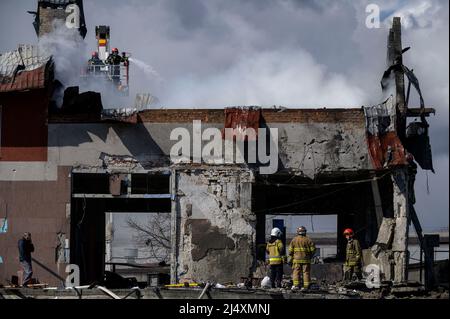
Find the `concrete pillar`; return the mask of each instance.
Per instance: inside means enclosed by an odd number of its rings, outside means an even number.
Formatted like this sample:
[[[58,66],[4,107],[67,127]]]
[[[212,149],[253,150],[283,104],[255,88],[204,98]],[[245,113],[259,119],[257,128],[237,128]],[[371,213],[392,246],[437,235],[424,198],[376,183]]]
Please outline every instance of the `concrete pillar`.
[[[371,183],[372,194],[373,196],[375,211],[376,219],[378,227],[380,227],[384,216],[383,212],[381,196],[380,195],[380,191],[378,186],[378,182],[375,178]]]
[[[171,284],[174,284],[178,282],[178,250],[179,236],[180,212],[178,203],[177,190],[177,171],[174,169],[172,169],[170,182],[172,199],[171,204],[171,251],[170,272]]]
[[[172,280],[202,282],[206,281],[227,282],[239,282],[241,277],[246,277],[254,271],[255,265],[256,216],[251,209],[251,184],[253,180],[252,172],[235,168],[222,168],[212,167],[199,169],[180,169],[177,173],[176,198],[172,211],[172,230],[176,230],[176,236],[172,240]]]
[[[408,238],[410,218],[409,207],[408,184],[408,173],[406,168],[394,170],[392,175],[393,187],[393,204],[395,224],[394,237],[392,244],[392,249],[394,261],[394,282],[399,283],[407,281],[408,263]]]
[[[258,213],[260,214],[256,214],[256,256],[258,260],[265,261],[265,250],[266,236],[265,232],[266,224],[266,215],[263,213]]]

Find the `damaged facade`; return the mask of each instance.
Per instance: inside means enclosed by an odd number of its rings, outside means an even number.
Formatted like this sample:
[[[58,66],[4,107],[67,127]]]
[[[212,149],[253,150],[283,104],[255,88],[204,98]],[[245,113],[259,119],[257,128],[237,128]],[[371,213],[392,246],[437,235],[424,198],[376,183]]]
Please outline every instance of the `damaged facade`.
[[[409,109],[405,103],[403,76],[398,69],[394,70],[397,82],[392,96],[380,105],[364,108],[330,109],[263,109],[257,108],[154,110],[125,112],[96,109],[83,112],[48,112],[53,82],[50,58],[42,60],[35,68],[20,69],[20,62],[7,62],[2,54],[0,66],[11,67],[14,71],[0,74],[1,140],[0,159],[0,219],[8,219],[8,230],[0,235],[0,282],[5,282],[18,272],[17,241],[25,230],[32,233],[36,248],[35,257],[62,276],[67,263],[80,265],[82,284],[102,280],[105,267],[105,212],[146,212],[171,214],[171,279],[173,283],[185,280],[235,282],[244,276],[252,276],[265,257],[260,248],[266,241],[265,226],[266,215],[334,214],[338,216],[338,232],[347,226],[355,229],[365,251],[365,261],[379,265],[384,279],[399,282],[407,281],[408,254],[407,244],[410,223],[413,217],[415,163],[408,145],[416,145],[406,135],[406,117],[411,116],[425,117],[431,112],[426,109]],[[205,128],[235,128],[238,132],[247,128],[278,128],[278,172],[270,175],[259,174],[259,164],[242,164],[172,163],[170,156],[171,147],[177,142],[170,140],[171,130],[181,127],[193,132],[193,121],[199,120]],[[40,281],[54,284],[58,280],[36,266],[35,275]],[[401,54],[401,43],[395,42],[388,48],[395,51],[389,65],[397,63]],[[338,241],[338,258],[344,258],[345,241],[341,237]],[[39,79],[37,85],[31,80],[23,87],[21,78]],[[398,38],[399,20],[395,19],[393,30]],[[45,77],[32,75],[43,68]],[[235,136],[234,143],[243,137]]]

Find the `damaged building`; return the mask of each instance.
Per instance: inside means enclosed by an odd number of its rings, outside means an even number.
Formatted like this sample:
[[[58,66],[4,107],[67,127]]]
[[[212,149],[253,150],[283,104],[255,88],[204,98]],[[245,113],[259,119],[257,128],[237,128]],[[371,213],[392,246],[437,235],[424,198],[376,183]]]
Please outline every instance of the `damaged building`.
[[[427,248],[414,207],[414,179],[418,164],[422,169],[433,170],[426,117],[435,111],[422,105],[414,109],[407,105],[409,93],[405,79],[420,91],[413,73],[403,66],[400,19],[395,18],[388,40],[388,70],[383,78],[394,80],[392,95],[377,106],[339,109],[318,108],[314,109],[289,108],[269,109],[239,107],[220,109],[165,109],[123,113],[103,109],[97,100],[92,107],[72,105],[68,110],[52,111],[50,107],[55,81],[52,57],[41,57],[35,47],[25,46],[0,56],[0,107],[1,129],[0,168],[0,218],[7,222],[7,230],[0,234],[0,283],[6,283],[18,272],[17,241],[25,231],[31,231],[36,248],[35,259],[64,278],[67,264],[80,266],[81,283],[87,284],[104,279],[106,212],[133,212],[166,213],[171,215],[170,277],[172,283],[205,281],[236,282],[242,277],[254,276],[266,256],[264,251],[266,215],[337,215],[337,232],[348,227],[355,229],[365,253],[365,264],[379,265],[383,280],[401,283],[408,281],[408,236],[411,223],[417,232],[422,246]],[[171,139],[171,132],[180,127],[195,135],[194,121],[201,121],[202,128],[233,129],[237,130],[269,128],[277,130],[278,170],[273,174],[260,174],[261,163],[219,164],[171,161],[170,151],[177,141]],[[58,279],[43,268],[35,267],[35,276],[39,281],[57,285]],[[345,238],[338,237],[337,259],[343,260],[345,253]],[[40,18],[45,13],[43,4],[56,5],[54,1],[40,1]],[[240,140],[240,136],[232,136],[230,142],[233,148]],[[408,118],[421,119],[408,126]],[[265,143],[271,143],[269,133]]]
[[[81,0],[38,0],[38,6],[37,11],[31,11],[27,12],[34,16],[35,20],[33,23],[34,28],[38,37],[42,37],[53,32],[56,24],[62,24],[71,29],[76,29],[83,38],[85,38],[87,31],[84,14],[83,1]]]

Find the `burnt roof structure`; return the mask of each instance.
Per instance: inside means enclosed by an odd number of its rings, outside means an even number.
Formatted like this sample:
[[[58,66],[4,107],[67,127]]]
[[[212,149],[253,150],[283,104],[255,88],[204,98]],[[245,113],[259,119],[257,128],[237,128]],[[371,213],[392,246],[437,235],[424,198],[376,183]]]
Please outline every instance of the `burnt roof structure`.
[[[5,53],[0,56],[0,92],[8,92],[35,89],[42,89],[49,86],[53,79],[53,62],[51,56],[43,54],[39,51],[38,47],[29,45],[20,45],[17,50]]]

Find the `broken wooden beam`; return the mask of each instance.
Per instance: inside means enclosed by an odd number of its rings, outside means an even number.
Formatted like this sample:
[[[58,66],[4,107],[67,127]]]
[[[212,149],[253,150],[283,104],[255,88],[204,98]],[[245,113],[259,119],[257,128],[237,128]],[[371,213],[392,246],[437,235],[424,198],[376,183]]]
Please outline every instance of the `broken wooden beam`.
[[[436,110],[433,108],[421,108],[417,107],[419,108],[408,108],[407,111],[407,117],[419,117],[423,115],[424,116],[428,117],[432,114],[434,115],[436,114]]]

